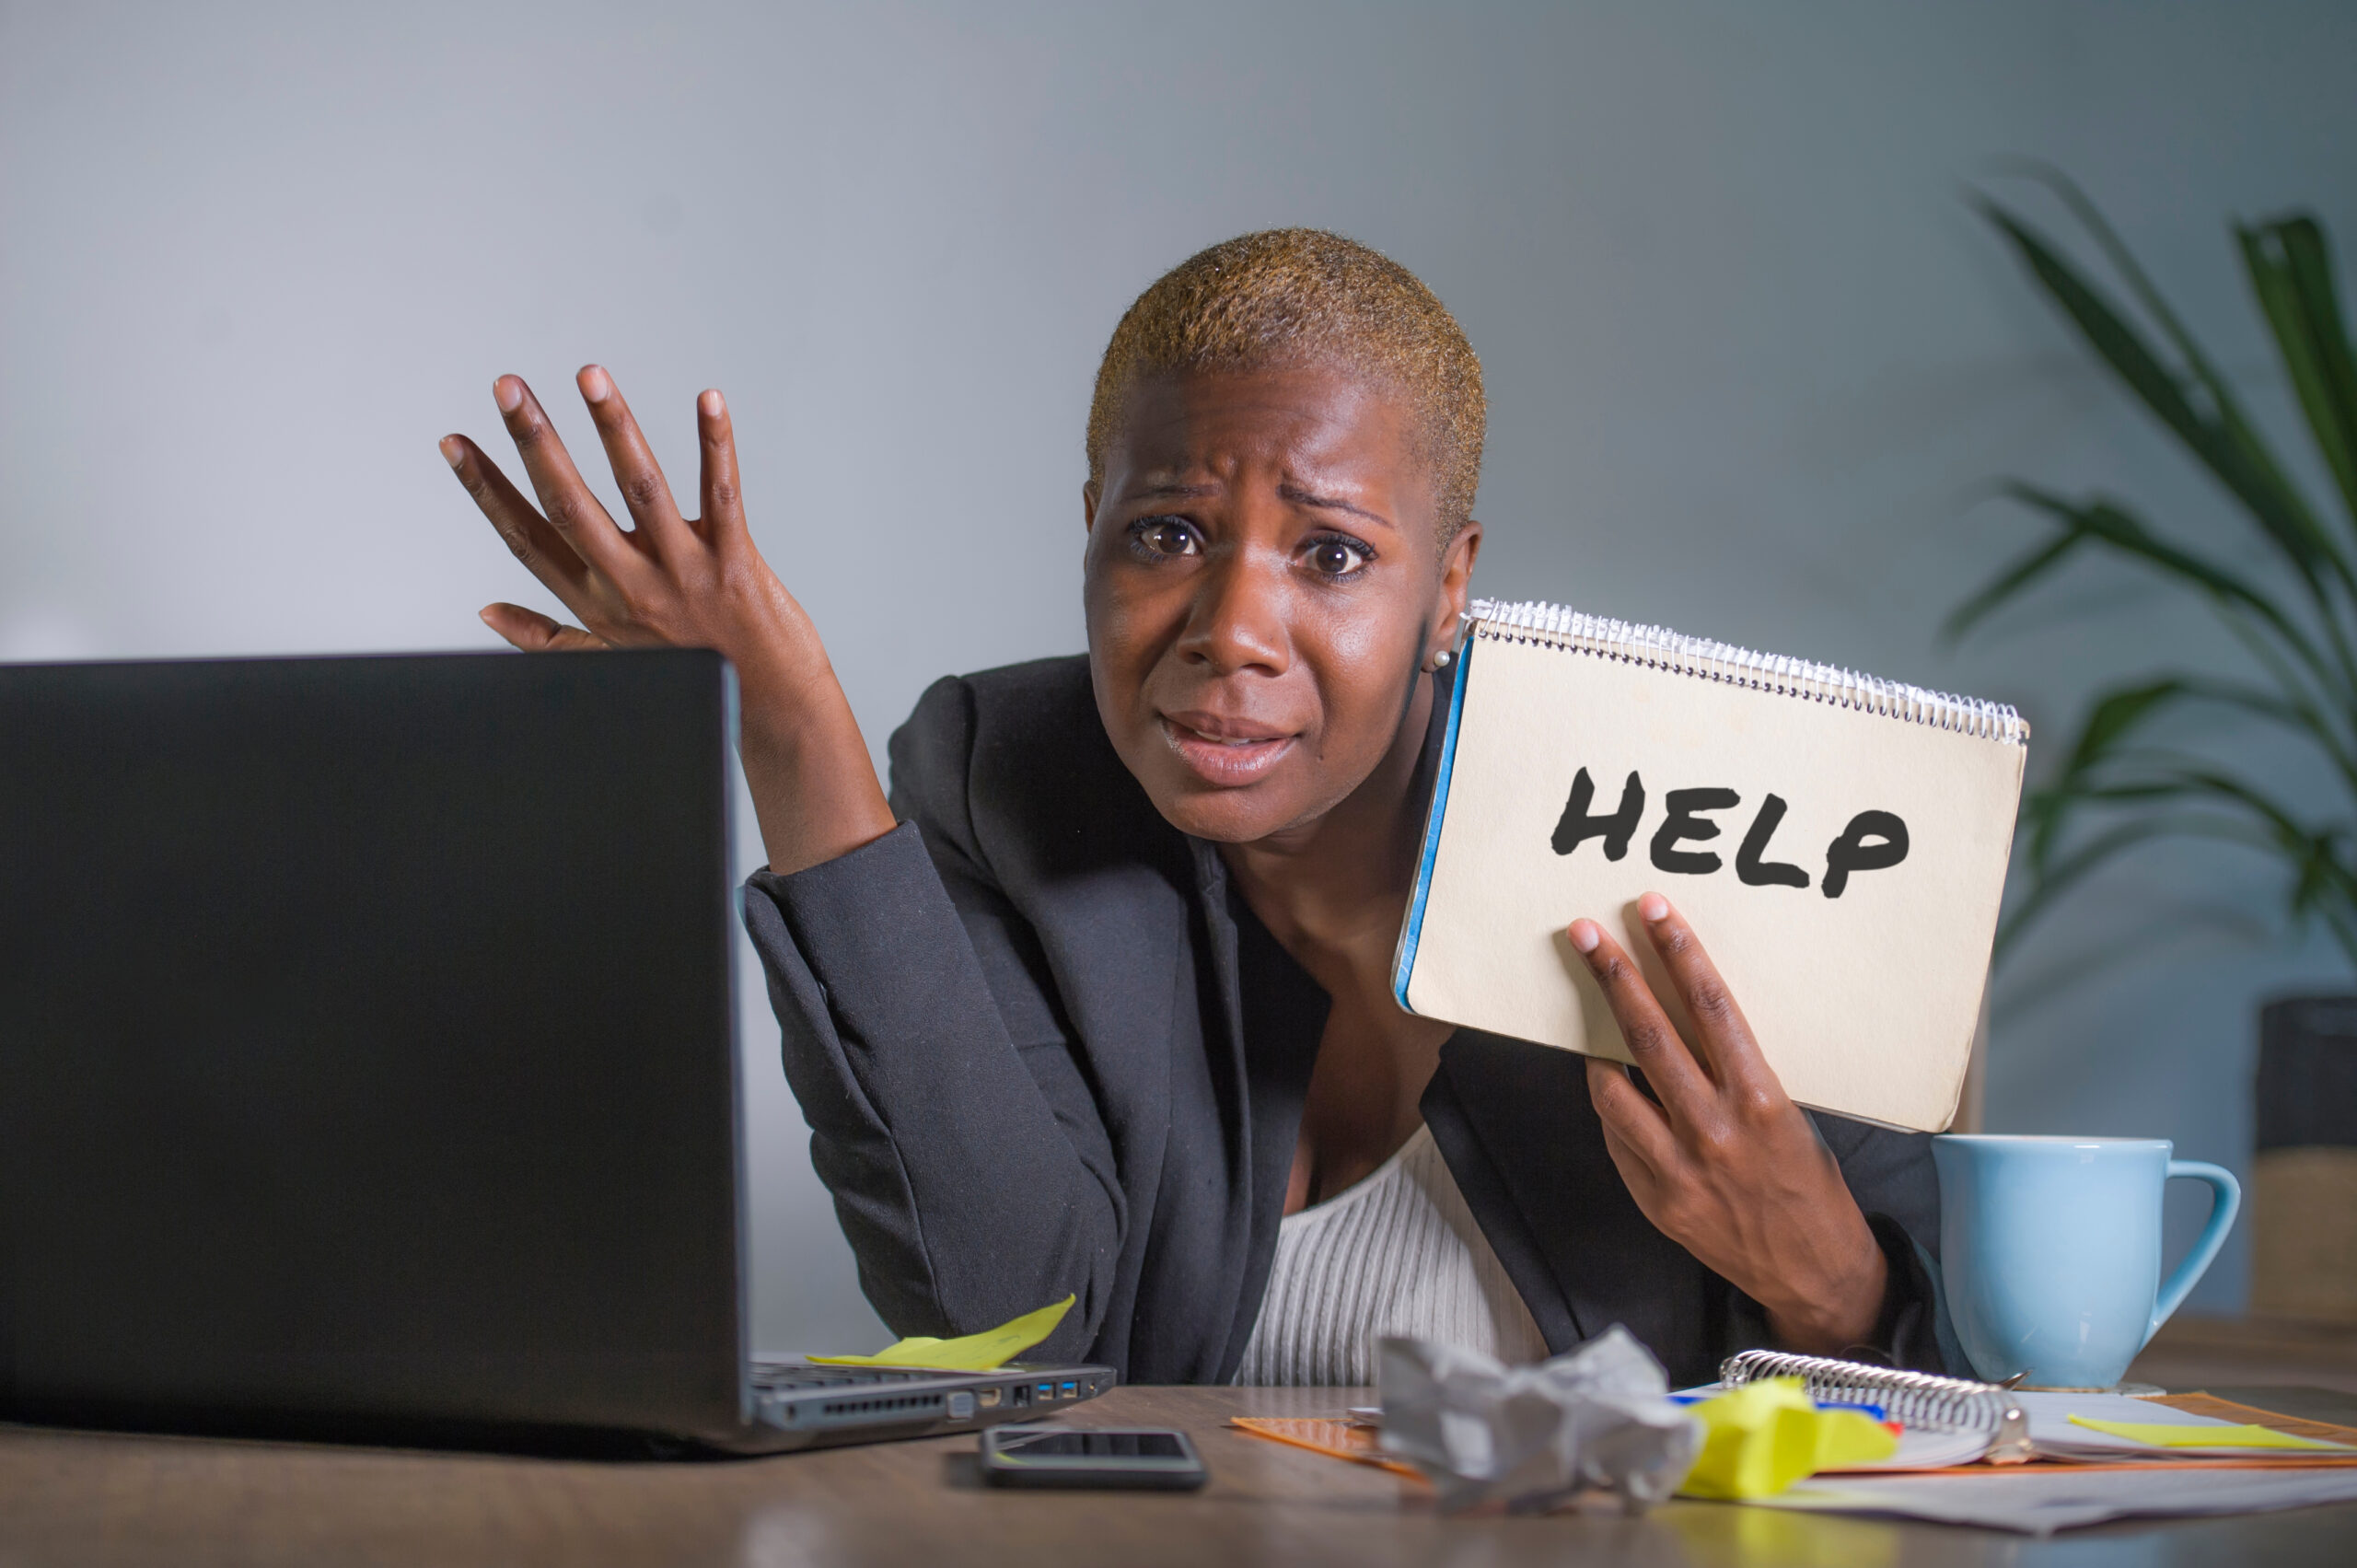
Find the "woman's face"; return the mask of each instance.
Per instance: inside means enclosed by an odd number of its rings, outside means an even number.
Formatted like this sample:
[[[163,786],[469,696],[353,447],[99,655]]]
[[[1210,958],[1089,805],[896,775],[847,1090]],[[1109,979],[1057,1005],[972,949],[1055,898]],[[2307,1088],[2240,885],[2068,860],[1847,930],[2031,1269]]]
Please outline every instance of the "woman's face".
[[[1416,674],[1434,651],[1452,641],[1479,542],[1480,525],[1469,522],[1441,552],[1434,473],[1416,452],[1410,411],[1401,400],[1341,372],[1295,369],[1153,378],[1134,387],[1106,457],[1101,493],[1089,494],[1085,598],[1095,697],[1114,747],[1165,817],[1187,833],[1216,842],[1247,842],[1314,822],[1359,787],[1403,738],[1403,724],[1422,713]]]

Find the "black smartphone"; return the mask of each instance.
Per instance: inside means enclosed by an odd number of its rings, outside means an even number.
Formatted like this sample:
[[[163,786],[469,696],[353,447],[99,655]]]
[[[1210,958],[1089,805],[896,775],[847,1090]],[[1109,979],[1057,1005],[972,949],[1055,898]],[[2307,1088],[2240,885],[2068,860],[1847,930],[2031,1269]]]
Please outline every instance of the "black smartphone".
[[[1178,1430],[1144,1428],[1084,1428],[1012,1424],[986,1429],[980,1434],[981,1469],[986,1481],[999,1486],[1037,1487],[1192,1490],[1204,1485],[1208,1472],[1187,1434]]]

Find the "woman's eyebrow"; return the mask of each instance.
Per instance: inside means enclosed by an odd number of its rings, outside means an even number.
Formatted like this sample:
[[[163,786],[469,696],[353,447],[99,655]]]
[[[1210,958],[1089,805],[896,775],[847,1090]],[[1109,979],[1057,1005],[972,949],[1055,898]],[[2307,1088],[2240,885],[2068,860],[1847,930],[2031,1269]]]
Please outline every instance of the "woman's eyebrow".
[[[1279,494],[1282,498],[1296,504],[1320,509],[1339,510],[1370,521],[1396,532],[1398,527],[1387,517],[1340,498],[1320,495],[1290,482],[1279,484]]]
[[[1219,494],[1222,488],[1216,484],[1190,484],[1173,482],[1141,486],[1128,492],[1125,498],[1138,500],[1196,499]]]

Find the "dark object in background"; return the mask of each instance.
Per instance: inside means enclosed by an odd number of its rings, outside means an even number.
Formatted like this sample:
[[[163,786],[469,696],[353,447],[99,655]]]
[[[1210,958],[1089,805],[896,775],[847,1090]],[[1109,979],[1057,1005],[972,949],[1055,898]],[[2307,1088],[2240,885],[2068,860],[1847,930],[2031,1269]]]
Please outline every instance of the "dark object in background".
[[[1002,1487],[1176,1490],[1196,1490],[1207,1482],[1208,1471],[1186,1433],[1174,1429],[1141,1428],[1077,1429],[1016,1425],[986,1430],[980,1438],[981,1469],[985,1481]]]
[[[2290,998],[2269,1004],[2261,1012],[2253,1177],[2254,1245],[2251,1308],[2259,1314],[2357,1324],[2357,995]]]
[[[740,1426],[741,1337],[727,821],[730,677],[716,655],[660,653],[594,658],[494,655],[22,667],[0,679],[0,1406],[12,1416],[84,1423],[307,1430],[366,1411],[398,1423],[632,1429],[721,1439]]]
[[[1109,1367],[1010,1367],[989,1375],[749,1363],[746,1350],[745,1198],[731,969],[737,896],[729,839],[734,683],[715,654],[666,650],[586,656],[501,655],[0,668],[0,1416],[64,1423],[498,1446],[695,1445],[761,1451],[974,1428],[1111,1387]]]

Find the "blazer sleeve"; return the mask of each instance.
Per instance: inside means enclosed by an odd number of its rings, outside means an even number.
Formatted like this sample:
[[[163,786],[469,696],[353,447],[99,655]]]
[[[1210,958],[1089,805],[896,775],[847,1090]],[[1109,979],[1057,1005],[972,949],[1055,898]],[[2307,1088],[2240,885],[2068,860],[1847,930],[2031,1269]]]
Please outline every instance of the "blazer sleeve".
[[[1094,1342],[1110,1294],[1126,1217],[1111,1150],[1036,935],[994,879],[973,832],[966,795],[974,731],[971,692],[954,678],[935,684],[890,743],[896,829],[842,857],[785,877],[761,871],[749,880],[744,912],[782,1028],[784,1072],[810,1128],[812,1159],[855,1254],[865,1294],[896,1333],[946,1336],[981,1330],[1072,1294],[1077,1302],[1040,1353],[1076,1358]]]
[[[1866,1348],[1895,1367],[1971,1375],[1953,1353],[1935,1263],[1939,1239],[1939,1202],[1936,1179],[1927,1134],[1902,1132],[1821,1111],[1807,1112],[1839,1163],[1845,1181],[1887,1260],[1887,1278],[1884,1304]],[[1756,1343],[1766,1343],[1764,1313],[1746,1296],[1741,1307],[1758,1318]]]

